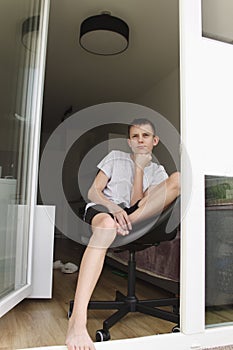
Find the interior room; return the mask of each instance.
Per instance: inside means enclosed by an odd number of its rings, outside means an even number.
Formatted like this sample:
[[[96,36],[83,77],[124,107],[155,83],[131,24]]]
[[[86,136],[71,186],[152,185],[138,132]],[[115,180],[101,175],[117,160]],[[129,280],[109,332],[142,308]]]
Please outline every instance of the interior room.
[[[51,1],[51,6],[46,69],[41,141],[41,151],[56,127],[73,115],[91,106],[115,102],[128,103],[144,106],[156,111],[168,121],[180,133],[180,108],[179,1],[163,0],[146,0],[143,9],[140,1],[131,0],[123,3],[101,1],[94,5],[92,1],[72,1],[69,7],[65,7],[62,1]],[[145,291],[147,287],[157,293],[179,294],[180,254],[180,239],[179,234],[174,240],[137,253],[137,282]],[[109,13],[124,20],[129,25],[129,37],[128,46],[125,51],[117,55],[103,56],[85,51],[79,42],[80,25],[86,18],[103,13]],[[82,194],[77,185],[77,172],[86,154],[104,141],[109,145],[111,137],[114,146],[122,146],[121,141],[114,145],[114,140],[125,135],[125,125],[107,124],[102,125],[99,121],[99,127],[91,130],[74,145],[66,158],[63,171],[63,185],[67,200],[75,213],[82,214],[83,206]],[[70,261],[78,265],[84,247],[74,243],[76,237],[72,234],[69,240],[56,226],[54,260]],[[127,252],[115,253],[109,251],[103,275],[98,285],[99,289],[108,280],[120,279],[127,273]],[[212,324],[231,321],[231,314],[228,309],[213,308],[214,303],[209,294],[211,290],[207,289],[206,306],[206,324]],[[153,318],[151,324],[156,325],[156,329],[145,330],[142,324],[136,332],[131,334],[128,329],[126,337],[146,335],[157,333],[169,333],[175,324],[170,322]],[[214,31],[216,21],[211,20],[216,15],[220,16],[219,9],[215,14],[211,2],[203,1],[203,35],[210,37]],[[175,170],[179,170],[179,166],[167,149],[166,144],[161,141],[154,154],[170,174]],[[116,325],[111,333],[112,339],[125,338],[125,333],[117,335]],[[93,336],[98,327],[94,320],[90,320]],[[100,311],[89,311],[101,318],[100,324],[105,317],[100,316]],[[179,157],[179,146],[176,144],[175,157]],[[54,271],[60,278],[65,278],[59,271]],[[226,18],[227,11],[223,9],[222,18]],[[101,298],[97,291],[93,298]],[[141,314],[143,324],[148,323]],[[113,297],[114,291],[110,291],[109,298]],[[128,315],[123,321],[131,320]],[[208,265],[213,257],[211,253]],[[115,281],[116,285],[123,280]],[[214,274],[210,273],[208,278]]]
[[[213,74],[205,75],[215,55],[204,62],[201,45],[193,52],[198,41],[193,40],[192,26],[199,25],[196,31],[200,34],[201,23],[198,5],[202,3],[208,27],[203,26],[203,37],[217,39],[208,25],[218,23],[219,7],[212,8],[213,0],[194,1],[168,0],[129,0],[122,2],[111,0],[94,1],[90,0],[51,0],[49,6],[46,0],[24,0],[24,2],[4,2],[4,11],[0,11],[1,24],[5,26],[0,37],[2,50],[1,55],[1,100],[0,159],[1,230],[0,243],[0,325],[2,347],[16,349],[44,346],[64,345],[68,324],[70,304],[74,297],[80,263],[86,244],[82,239],[82,222],[70,228],[69,213],[78,218],[82,217],[88,188],[93,178],[86,171],[91,159],[92,171],[104,153],[117,148],[128,151],[126,140],[127,124],[136,116],[154,118],[160,139],[152,156],[163,165],[169,174],[180,169],[181,148],[179,135],[181,131],[191,154],[196,190],[191,196],[191,214],[182,226],[186,234],[181,236],[179,226],[173,239],[136,252],[136,296],[141,300],[158,298],[175,299],[174,304],[162,307],[161,311],[177,313],[172,320],[141,313],[129,313],[110,328],[111,340],[117,340],[156,335],[157,344],[172,348],[175,336],[177,348],[201,348],[201,344],[221,344],[216,326],[232,324],[232,241],[227,239],[232,236],[232,176],[216,176],[209,165],[212,158],[204,155],[207,148],[206,135],[198,140],[203,143],[203,159],[209,159],[204,167],[195,157],[200,157],[199,149],[192,153],[195,141],[192,126],[198,126],[205,121],[210,130],[214,123],[208,113],[213,100],[212,95],[202,118],[199,103],[211,89],[208,85],[203,94],[198,80],[196,90],[191,90],[201,71],[205,88],[205,79],[210,83]],[[51,270],[52,297],[34,297],[32,291],[35,248],[31,243],[38,234],[31,223],[38,220],[37,208],[43,204],[56,205],[55,226],[51,220],[52,229]],[[119,52],[92,53],[80,36],[81,23],[93,16],[115,17],[127,24],[129,31]],[[110,249],[106,257],[103,272],[91,299],[95,302],[101,300],[114,300],[116,291],[126,294],[130,273],[127,266],[131,252]],[[39,162],[51,145],[51,139],[56,141],[52,145],[52,160],[47,172],[57,163],[67,149],[61,174],[55,174],[54,180],[61,175],[63,194],[68,207],[59,206],[61,193],[54,193],[54,200],[45,201],[38,185]],[[114,310],[88,309],[88,330],[92,339],[96,340],[96,331],[102,329],[103,323]],[[46,52],[46,60],[36,60],[35,47],[38,31],[38,13],[49,17],[47,50],[46,45],[46,18],[41,17],[44,36],[40,42],[40,50]],[[40,252],[45,265],[48,231],[38,233],[43,238]],[[191,182],[185,161],[189,157],[183,154],[185,193]],[[223,217],[222,205],[228,205],[226,219],[215,219],[216,202],[220,208],[219,216]],[[171,332],[179,331],[179,298],[182,305],[180,338]],[[217,241],[220,230],[227,241],[212,242],[213,230]],[[137,349],[150,341],[150,337],[131,345]],[[40,273],[39,284],[44,284],[47,272],[45,267]],[[63,138],[56,133],[70,123]],[[34,40],[26,42],[26,35],[32,33]],[[219,148],[219,160],[225,165],[222,155]],[[45,83],[43,83],[43,61],[45,69]],[[198,101],[198,113],[192,103]],[[191,34],[188,41],[185,35],[189,30]],[[202,226],[205,212],[207,224]],[[207,244],[204,252],[204,231]],[[206,334],[210,328],[217,332]],[[188,53],[184,60],[184,46]],[[72,128],[74,118],[78,124]],[[183,260],[180,271],[180,255]],[[203,177],[201,166],[206,170]],[[232,138],[224,137],[226,143]],[[229,330],[228,343],[232,335]]]
[[[144,5],[138,0],[131,0],[124,2],[106,1],[80,1],[70,0],[68,6],[63,0],[52,0],[50,6],[48,36],[40,143],[40,155],[42,155],[47,142],[58,126],[67,121],[73,115],[93,106],[99,106],[114,103],[132,106],[156,113],[169,123],[179,136],[180,120],[179,93],[179,21],[178,0],[147,0]],[[25,299],[1,319],[6,330],[10,327],[11,331],[10,339],[4,336],[5,342],[14,348],[64,344],[68,321],[67,315],[70,302],[74,297],[78,271],[68,274],[59,269],[54,269],[52,300]],[[145,266],[145,256],[139,252],[141,263],[137,272],[137,298],[165,297],[179,294],[179,234],[173,241],[164,243],[161,247],[152,247],[147,259],[151,266]],[[127,119],[124,123],[124,115],[120,115],[121,123],[102,123],[100,118],[98,127],[90,130],[73,145],[66,158],[63,171],[63,184],[67,201],[76,214],[80,214],[83,208],[83,196],[77,183],[77,171],[87,153],[103,142],[109,147],[110,141],[125,140],[127,128]],[[125,51],[112,55],[98,55],[86,51],[79,43],[80,25],[87,17],[104,14],[119,18],[128,24],[129,31],[128,42]],[[127,289],[127,253],[116,254],[112,252],[106,259],[104,271],[93,296],[95,300],[113,298],[117,286],[122,286],[122,293]],[[129,314],[111,330],[111,339],[123,339],[160,333],[170,333],[176,323],[140,314],[135,327],[135,318]],[[54,261],[71,262],[78,268],[84,248],[76,239],[75,234],[65,235],[55,221],[54,246]],[[17,164],[8,160],[17,159],[17,141],[14,145],[15,156],[12,156],[12,145],[6,150],[5,134],[2,129],[2,137],[1,157],[3,168],[2,176],[12,176],[11,183],[16,175]],[[169,174],[178,169],[161,137],[155,156],[165,167]],[[96,330],[102,327],[102,322],[109,314],[108,310],[90,310],[89,331],[94,340]],[[23,107],[17,109],[17,119],[12,115],[10,122],[25,127]],[[14,20],[20,28],[23,14],[16,7]],[[37,30],[37,22],[27,22],[33,30]],[[39,1],[37,7],[31,9],[34,16],[39,12]],[[25,52],[29,52],[33,49],[23,42]],[[5,118],[4,131],[9,128],[9,120]],[[25,331],[25,326],[30,322],[31,333]],[[59,144],[54,153],[60,153]],[[42,204],[39,193],[37,203]],[[21,40],[17,51],[21,52]],[[17,333],[13,328],[17,323]],[[64,211],[62,218],[67,219]],[[56,220],[60,217],[56,211]],[[25,7],[31,4],[26,1]],[[156,265],[159,271],[153,270]],[[38,329],[40,334],[35,337]],[[30,143],[25,138],[24,143]],[[130,120],[135,117],[130,115]],[[155,249],[159,252],[156,256]]]
[[[48,139],[60,123],[82,110],[91,106],[114,102],[127,103],[148,107],[156,111],[169,121],[179,134],[180,113],[179,109],[179,20],[178,1],[156,1],[148,0],[143,10],[140,1],[115,2],[103,1],[94,6],[92,1],[73,2],[67,8],[62,1],[51,1],[44,97],[42,128],[42,135],[41,153]],[[158,248],[153,247],[137,254],[140,259],[138,274],[142,276],[137,288],[145,289],[152,287],[152,292],[157,286],[157,293],[164,295],[179,294],[179,234],[173,241],[162,244]],[[100,14],[105,11],[110,11],[112,15],[119,17],[129,25],[129,39],[128,48],[120,54],[108,56],[93,54],[84,50],[79,43],[79,35],[80,25],[85,18],[93,15]],[[109,125],[101,125],[100,119],[99,127],[90,131],[84,135],[74,145],[67,156],[63,171],[63,185],[67,200],[74,211],[79,214],[84,205],[77,183],[77,171],[83,158],[90,150],[106,140],[106,135],[115,138],[124,137],[126,130],[124,125],[112,124],[110,119]],[[118,284],[126,283],[125,276],[127,272],[127,252],[120,253],[109,252],[106,261],[106,265],[97,290],[93,298],[101,299],[101,288],[110,280],[109,290]],[[119,325],[122,330],[121,334],[117,331],[118,326],[114,326],[111,332],[111,339],[115,339],[140,335],[149,335],[153,333],[169,333],[176,324],[168,321],[153,319],[156,330],[145,329],[143,323],[147,323],[143,315],[139,316],[140,327],[138,331],[133,331],[129,314],[124,320],[129,320],[128,331],[123,329],[125,325],[122,320]],[[64,263],[70,262],[79,265],[80,257],[83,247],[68,238],[56,227],[54,261],[60,260]],[[173,158],[166,149],[166,145],[161,142],[154,153],[170,174],[177,169]],[[95,330],[97,320],[90,318],[90,325],[94,337],[96,329],[101,328],[101,314],[105,311],[89,311],[98,315],[99,325]],[[60,282],[68,276],[62,275],[61,271],[54,270],[55,278],[61,278]],[[115,291],[109,293],[107,298],[111,300]]]

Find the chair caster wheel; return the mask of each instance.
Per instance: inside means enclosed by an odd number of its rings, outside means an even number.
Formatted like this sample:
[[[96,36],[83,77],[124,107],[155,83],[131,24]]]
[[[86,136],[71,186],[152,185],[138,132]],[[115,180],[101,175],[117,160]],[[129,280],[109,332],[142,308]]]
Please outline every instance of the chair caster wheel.
[[[110,335],[109,331],[104,329],[99,329],[101,330],[97,330],[96,333],[96,342],[101,342],[110,340]]]
[[[179,325],[177,325],[172,328],[172,333],[179,333],[180,332],[180,328]]]

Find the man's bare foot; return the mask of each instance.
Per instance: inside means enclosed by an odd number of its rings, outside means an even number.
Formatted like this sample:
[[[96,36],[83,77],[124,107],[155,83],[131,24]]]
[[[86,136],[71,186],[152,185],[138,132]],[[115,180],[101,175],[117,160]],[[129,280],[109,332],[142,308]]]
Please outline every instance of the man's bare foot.
[[[66,344],[68,348],[68,350],[84,350],[82,349],[89,350],[95,350],[95,347],[87,331],[86,327],[81,327],[83,328],[78,327],[71,323],[70,322],[69,326],[66,339]]]

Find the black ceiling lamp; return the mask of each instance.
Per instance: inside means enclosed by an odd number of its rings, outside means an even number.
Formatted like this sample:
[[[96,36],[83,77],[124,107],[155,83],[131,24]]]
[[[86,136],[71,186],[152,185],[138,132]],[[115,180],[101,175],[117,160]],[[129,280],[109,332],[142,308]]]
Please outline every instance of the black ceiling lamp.
[[[86,18],[81,24],[80,29],[80,36],[79,41],[82,48],[91,53],[98,55],[102,55],[106,56],[119,54],[123,52],[127,49],[129,42],[129,28],[127,24],[121,19],[113,16],[108,12],[102,12],[104,13]]]

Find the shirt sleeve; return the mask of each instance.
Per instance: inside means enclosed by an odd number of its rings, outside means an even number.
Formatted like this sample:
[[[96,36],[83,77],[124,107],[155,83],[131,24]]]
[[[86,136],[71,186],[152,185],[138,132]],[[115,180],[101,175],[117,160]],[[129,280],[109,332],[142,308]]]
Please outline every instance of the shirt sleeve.
[[[116,152],[112,151],[110,153],[101,160],[99,164],[97,164],[97,168],[103,171],[108,178],[110,179],[112,175],[114,159],[115,159],[115,153]]]
[[[166,180],[168,177],[168,175],[165,169],[162,165],[157,165],[157,169],[154,172],[154,177],[152,183],[153,185],[157,185],[162,182]]]

